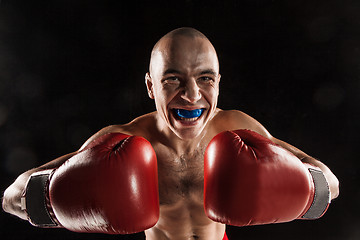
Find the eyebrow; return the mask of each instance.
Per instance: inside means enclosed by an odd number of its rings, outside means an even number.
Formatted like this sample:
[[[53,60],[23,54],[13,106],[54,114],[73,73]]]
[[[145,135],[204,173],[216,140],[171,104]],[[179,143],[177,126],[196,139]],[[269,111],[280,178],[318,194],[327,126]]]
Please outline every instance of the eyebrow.
[[[181,72],[177,70],[173,69],[167,69],[163,74],[163,75],[172,74],[180,74]]]
[[[215,75],[216,77],[217,73],[211,69],[208,69],[203,71],[199,74],[201,75],[210,74],[211,75]]]
[[[207,75],[205,74],[215,75],[216,77],[217,73],[211,69],[208,69],[201,71],[199,75]],[[177,70],[170,68],[171,69],[167,69],[163,74],[163,75],[172,74],[181,74],[181,72]]]

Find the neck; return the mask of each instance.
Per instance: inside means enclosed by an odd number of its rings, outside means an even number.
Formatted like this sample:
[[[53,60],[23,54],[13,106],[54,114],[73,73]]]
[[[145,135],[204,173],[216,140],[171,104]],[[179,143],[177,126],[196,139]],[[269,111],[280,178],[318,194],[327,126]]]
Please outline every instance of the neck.
[[[177,155],[181,155],[185,153],[189,153],[192,152],[197,149],[200,145],[205,135],[205,133],[204,129],[197,135],[195,137],[189,138],[183,138],[175,133],[159,115],[157,117],[157,129],[159,130],[162,140],[162,141],[167,146],[173,150]]]

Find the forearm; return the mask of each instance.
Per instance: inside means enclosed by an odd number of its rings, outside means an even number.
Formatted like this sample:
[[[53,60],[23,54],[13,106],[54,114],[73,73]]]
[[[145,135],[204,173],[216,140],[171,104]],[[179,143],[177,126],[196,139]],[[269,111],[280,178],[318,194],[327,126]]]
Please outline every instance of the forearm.
[[[22,219],[26,220],[27,216],[26,211],[21,208],[21,196],[28,178],[31,175],[32,171],[27,171],[19,176],[15,181],[13,184],[12,184],[5,190],[2,201],[2,207],[4,211],[14,215]]]
[[[75,152],[60,157],[37,168],[32,169],[27,171],[22,174],[5,190],[2,201],[2,207],[4,211],[17,216],[22,219],[27,220],[27,215],[26,211],[22,208],[21,199],[25,189],[28,180],[31,174],[46,169],[57,168],[69,158],[76,154]]]
[[[303,163],[307,163],[319,168],[323,173],[324,174],[327,181],[328,182],[331,195],[331,200],[337,198],[339,194],[339,182],[337,178],[332,172],[325,164],[318,160],[312,157],[295,147],[287,143],[275,138],[271,139],[284,148],[291,152],[300,159]]]
[[[299,159],[304,163],[308,163],[314,166],[319,167],[322,171],[328,183],[330,191],[331,196],[331,200],[337,198],[339,194],[339,182],[337,178],[327,166],[318,160],[309,156]]]

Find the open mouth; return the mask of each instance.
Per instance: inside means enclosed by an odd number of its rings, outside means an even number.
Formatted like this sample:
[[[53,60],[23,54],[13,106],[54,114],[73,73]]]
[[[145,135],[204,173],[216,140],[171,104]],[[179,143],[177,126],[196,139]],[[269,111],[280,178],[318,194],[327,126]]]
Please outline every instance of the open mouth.
[[[176,118],[176,119],[184,121],[190,121],[188,122],[195,121],[201,117],[205,109],[203,108],[200,109],[189,110],[183,109],[173,109],[173,113]]]

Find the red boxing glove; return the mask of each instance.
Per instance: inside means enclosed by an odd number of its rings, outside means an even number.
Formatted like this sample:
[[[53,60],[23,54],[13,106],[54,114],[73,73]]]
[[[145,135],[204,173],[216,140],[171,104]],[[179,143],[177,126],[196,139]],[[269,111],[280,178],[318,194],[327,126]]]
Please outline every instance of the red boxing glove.
[[[205,211],[209,218],[215,221],[231,225],[240,226],[264,224],[285,222],[300,218],[307,219],[315,219],[321,217],[325,212],[328,206],[330,198],[330,192],[325,178],[321,171],[315,168],[307,168],[296,156],[264,137],[247,129],[223,132],[214,137],[205,151],[204,174],[204,201]]]
[[[143,138],[116,133],[111,133],[102,136],[92,142],[83,150],[68,160],[51,174],[48,178],[47,184],[43,184],[48,195],[46,211],[55,225],[58,223],[69,230],[79,232],[92,232],[114,234],[126,234],[140,232],[155,225],[159,217],[159,205],[156,155],[150,143]],[[30,199],[26,199],[26,204],[30,211],[29,217],[31,222],[36,225],[47,226],[42,223],[41,216],[39,221],[36,216],[40,211],[35,211],[32,205],[35,191],[35,179],[28,189]]]

